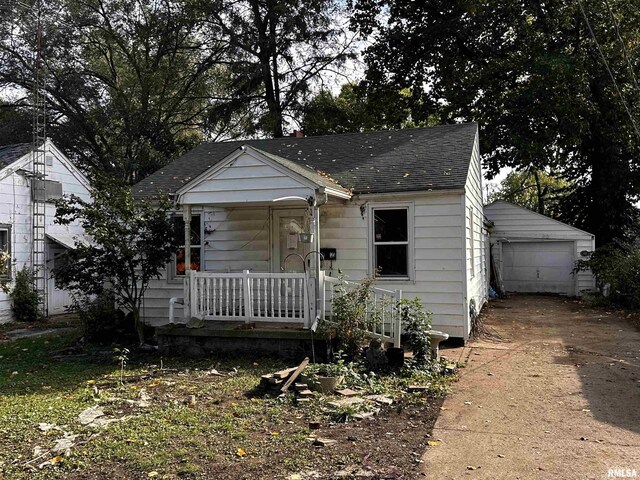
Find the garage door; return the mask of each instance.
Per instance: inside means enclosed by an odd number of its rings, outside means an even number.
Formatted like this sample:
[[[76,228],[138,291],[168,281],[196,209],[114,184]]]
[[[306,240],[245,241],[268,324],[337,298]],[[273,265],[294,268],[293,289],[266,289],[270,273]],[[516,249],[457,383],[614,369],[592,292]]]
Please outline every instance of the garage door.
[[[506,290],[514,292],[575,294],[574,278],[571,272],[574,266],[574,242],[518,242],[508,243],[504,242],[502,246],[502,266],[503,280]]]

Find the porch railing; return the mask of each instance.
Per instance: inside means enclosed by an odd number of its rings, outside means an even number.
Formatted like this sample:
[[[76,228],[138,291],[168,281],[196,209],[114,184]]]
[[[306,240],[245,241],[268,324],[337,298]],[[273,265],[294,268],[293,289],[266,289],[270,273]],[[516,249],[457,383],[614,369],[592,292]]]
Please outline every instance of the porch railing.
[[[195,318],[222,320],[282,322],[291,322],[309,324],[311,317],[308,278],[304,273],[255,273],[248,271],[233,273],[202,272],[190,271],[185,288],[185,299],[188,303],[185,307],[185,311]]]
[[[208,320],[220,320],[254,322],[280,322],[299,323],[310,329],[319,318],[337,324],[337,319],[333,311],[333,302],[342,283],[347,291],[358,287],[358,282],[346,281],[320,273],[318,291],[320,298],[316,305],[316,280],[303,273],[254,273],[246,270],[238,273],[223,273],[190,271],[185,280],[184,313],[186,318],[193,317]],[[399,347],[402,329],[401,320],[395,307],[402,296],[401,290],[389,290],[371,286],[369,300],[366,311],[369,336],[380,338]]]
[[[392,342],[396,347],[400,347],[400,338],[402,331],[401,319],[395,307],[402,297],[402,291],[383,289],[375,286],[370,288],[370,297],[365,311],[368,336],[380,338],[385,341]],[[320,276],[321,316],[325,321],[338,324],[333,310],[334,299],[341,284],[347,292],[356,288],[361,284],[357,282],[347,281],[325,275],[322,271]]]

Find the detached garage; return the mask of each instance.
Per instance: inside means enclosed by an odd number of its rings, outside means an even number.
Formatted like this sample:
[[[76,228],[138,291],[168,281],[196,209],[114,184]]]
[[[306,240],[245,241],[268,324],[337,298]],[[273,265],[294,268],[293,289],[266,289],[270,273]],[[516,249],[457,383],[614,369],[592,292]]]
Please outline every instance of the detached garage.
[[[498,279],[506,292],[541,293],[551,293],[580,296],[583,292],[595,289],[595,279],[590,272],[571,273],[576,261],[595,249],[595,239],[594,235],[537,213],[504,201],[500,200],[484,207],[484,216],[493,224],[490,235],[491,251]]]

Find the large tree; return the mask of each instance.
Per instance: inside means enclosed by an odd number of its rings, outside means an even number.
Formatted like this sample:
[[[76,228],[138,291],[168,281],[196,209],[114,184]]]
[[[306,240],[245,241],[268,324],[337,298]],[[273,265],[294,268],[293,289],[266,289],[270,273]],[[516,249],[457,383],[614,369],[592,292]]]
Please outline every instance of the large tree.
[[[42,30],[40,70],[49,117],[49,134],[90,174],[105,173],[130,183],[138,181],[206,136],[232,134],[238,115],[211,116],[214,100],[224,88],[224,63],[228,50],[225,44],[204,36],[204,15],[187,0],[55,0],[31,2],[37,5],[30,9],[19,1],[12,7],[0,4],[0,86],[10,90],[14,104],[29,108],[36,75],[34,56],[38,19]]]
[[[404,128],[417,126],[412,122],[409,101],[410,92],[384,89],[377,91],[351,83],[342,85],[340,92],[337,96],[328,90],[322,90],[311,99],[305,107],[302,122],[302,127],[306,135],[322,135]]]
[[[522,170],[538,171],[548,168],[558,172],[575,187],[560,205],[563,219],[596,234],[599,244],[627,234],[638,213],[634,205],[640,192],[638,161],[640,134],[637,128],[640,91],[633,72],[638,70],[640,59],[633,50],[640,35],[640,9],[631,2],[612,0],[603,3],[595,0],[528,0],[517,2],[506,0],[437,0],[419,3],[406,1],[358,0],[353,23],[363,34],[374,37],[373,45],[366,51],[367,79],[371,84],[413,88],[414,118],[436,113],[443,122],[474,120],[480,123],[485,166],[492,175],[506,166]]]
[[[255,130],[274,137],[283,137],[286,125],[296,123],[309,94],[317,87],[322,86],[323,76],[329,75],[340,76],[339,69],[346,61],[354,56],[352,38],[341,25],[344,13],[344,4],[338,0],[202,0],[202,5],[207,14],[211,38],[222,38],[230,46],[228,84],[230,95],[226,103],[222,102],[219,109],[239,107],[255,113]]]

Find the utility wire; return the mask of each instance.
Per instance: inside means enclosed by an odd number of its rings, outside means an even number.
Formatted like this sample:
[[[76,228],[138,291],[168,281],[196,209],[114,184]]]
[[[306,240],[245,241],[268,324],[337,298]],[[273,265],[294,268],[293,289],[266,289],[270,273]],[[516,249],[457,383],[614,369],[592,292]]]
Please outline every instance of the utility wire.
[[[640,139],[640,131],[634,119],[618,85],[608,63],[600,45],[596,37],[585,11],[582,0],[577,0],[580,9],[592,38],[595,43],[601,58],[608,73],[611,79],[615,89],[628,115],[638,139]]]
[[[627,64],[630,73],[637,91],[640,96],[640,86],[630,61],[630,57],[624,41],[620,33],[618,21],[616,19],[614,15],[610,5],[609,0],[605,0],[605,3],[614,25],[616,34],[623,51],[623,56]]]

